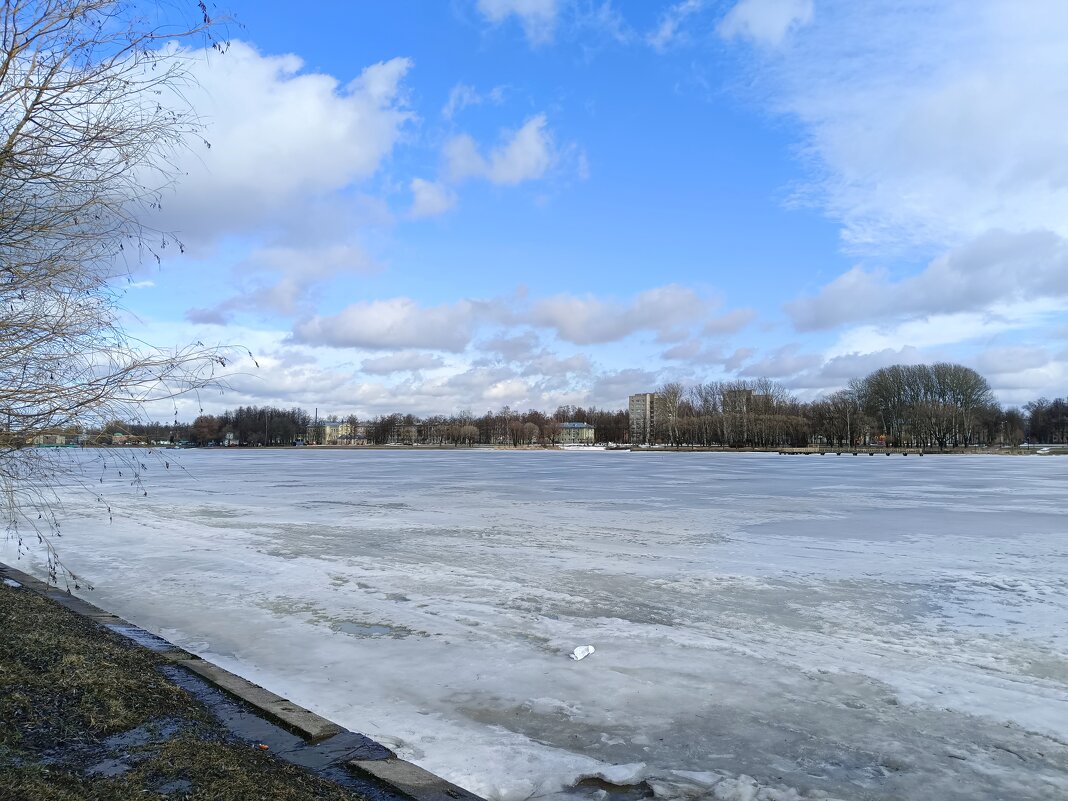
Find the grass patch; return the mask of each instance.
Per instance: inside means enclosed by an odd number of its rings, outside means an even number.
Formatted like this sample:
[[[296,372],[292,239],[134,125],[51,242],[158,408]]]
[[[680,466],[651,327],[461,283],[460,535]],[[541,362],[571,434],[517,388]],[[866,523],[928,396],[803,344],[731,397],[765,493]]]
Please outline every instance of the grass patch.
[[[129,729],[158,718],[176,715],[203,715],[185,692],[174,686],[155,670],[159,658],[32,592],[0,585],[0,745],[21,746],[33,750],[92,741]]]
[[[33,799],[37,801],[126,801],[133,798],[168,798],[192,801],[242,801],[252,799],[352,801],[361,797],[314,774],[282,762],[231,736],[198,701],[156,671],[160,657],[28,590],[0,585],[0,799]],[[116,749],[106,742],[108,737],[169,720],[171,735]],[[102,763],[117,764],[116,775],[100,775]]]

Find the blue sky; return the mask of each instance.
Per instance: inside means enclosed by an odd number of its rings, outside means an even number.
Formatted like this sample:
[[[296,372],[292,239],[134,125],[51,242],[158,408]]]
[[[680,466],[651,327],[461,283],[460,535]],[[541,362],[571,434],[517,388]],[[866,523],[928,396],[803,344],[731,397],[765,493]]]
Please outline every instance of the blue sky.
[[[246,403],[296,404],[361,417],[394,410],[419,414],[584,404],[621,408],[628,395],[670,380],[699,381],[768,376],[808,400],[885,364],[953,359],[983,371],[1004,404],[1068,393],[1068,41],[1068,6],[1058,0],[858,3],[841,0],[472,0],[286,4],[230,1],[229,51],[186,51],[195,86],[185,94],[202,119],[211,149],[195,145],[179,157],[182,177],[152,224],[178,232],[187,249],[135,274],[125,297],[131,332],[155,343],[238,343],[251,349],[259,366],[242,359],[226,393],[183,403],[185,416]]]

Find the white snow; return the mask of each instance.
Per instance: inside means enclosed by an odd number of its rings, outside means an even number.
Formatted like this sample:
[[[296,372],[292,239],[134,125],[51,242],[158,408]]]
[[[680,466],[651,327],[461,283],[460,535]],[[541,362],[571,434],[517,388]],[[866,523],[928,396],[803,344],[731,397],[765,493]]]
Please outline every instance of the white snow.
[[[489,798],[507,801],[594,793],[567,789],[588,776],[620,785],[645,781],[658,797],[769,801],[819,798],[959,801],[1068,798],[1068,461],[1020,457],[789,457],[731,454],[590,453],[583,459],[560,453],[290,450],[182,452],[182,472],[148,460],[147,496],[93,461],[84,469],[106,494],[115,518],[71,488],[59,548],[66,564],[97,586],[90,600],[381,742],[421,765]],[[580,643],[596,643],[596,657],[578,662],[560,658]],[[15,561],[14,544],[0,544],[0,559]],[[41,576],[41,554],[23,559]]]

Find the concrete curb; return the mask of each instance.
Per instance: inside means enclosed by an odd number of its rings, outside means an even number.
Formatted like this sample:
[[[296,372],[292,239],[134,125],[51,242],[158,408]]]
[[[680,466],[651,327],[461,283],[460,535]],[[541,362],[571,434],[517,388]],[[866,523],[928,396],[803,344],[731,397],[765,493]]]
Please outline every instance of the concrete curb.
[[[319,747],[328,754],[330,741],[358,738],[371,747],[358,749],[361,757],[340,760],[346,769],[362,780],[368,780],[389,796],[416,801],[485,801],[480,797],[396,756],[392,751],[362,735],[350,731],[270,691],[174,645],[166,640],[63,590],[0,562],[0,581],[27,589],[51,600],[72,612],[122,636],[139,646],[157,653],[172,665],[198,677],[249,707],[254,714],[295,734],[311,748]]]
[[[263,714],[303,737],[308,742],[314,744],[344,732],[344,728],[265,689],[227,671],[208,661],[187,655],[187,658],[169,659],[175,664],[199,675],[207,681],[259,710]]]

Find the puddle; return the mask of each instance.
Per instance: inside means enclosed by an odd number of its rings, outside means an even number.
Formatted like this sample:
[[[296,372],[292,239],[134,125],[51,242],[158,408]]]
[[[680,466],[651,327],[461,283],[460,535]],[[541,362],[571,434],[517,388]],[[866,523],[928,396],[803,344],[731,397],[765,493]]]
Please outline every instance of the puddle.
[[[213,716],[237,739],[250,743],[266,745],[273,756],[286,762],[303,767],[347,789],[354,791],[368,801],[402,801],[407,797],[392,789],[356,775],[343,766],[349,760],[379,760],[392,758],[394,754],[379,743],[357,733],[344,731],[318,744],[309,744],[294,734],[254,713],[223,691],[176,666],[163,666],[158,669],[173,682],[190,693],[210,710]]]
[[[194,788],[190,781],[183,779],[177,779],[159,786],[156,792],[162,795],[179,794],[190,794]]]
[[[362,637],[390,636],[395,637],[402,637],[407,635],[407,632],[401,631],[385,625],[372,625],[350,622],[336,623],[332,627],[334,630],[355,636]]]
[[[40,764],[47,766],[53,765],[81,771],[89,776],[116,777],[125,773],[138,763],[152,756],[156,748],[173,739],[192,724],[187,721],[175,718],[162,718],[111,736],[98,743],[68,745],[42,753],[39,758]]]
[[[105,739],[103,743],[104,747],[112,751],[165,742],[177,736],[182,727],[182,721],[172,718],[165,718],[160,720],[154,721],[124,732],[120,732]]]
[[[132,768],[128,763],[118,759],[106,759],[98,763],[87,768],[84,773],[88,776],[113,777],[121,775]]]
[[[164,652],[174,649],[174,645],[158,636],[133,625],[108,624],[106,628],[129,639],[142,646],[154,652]]]

